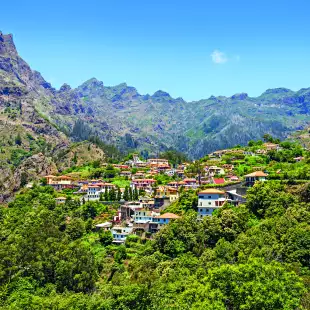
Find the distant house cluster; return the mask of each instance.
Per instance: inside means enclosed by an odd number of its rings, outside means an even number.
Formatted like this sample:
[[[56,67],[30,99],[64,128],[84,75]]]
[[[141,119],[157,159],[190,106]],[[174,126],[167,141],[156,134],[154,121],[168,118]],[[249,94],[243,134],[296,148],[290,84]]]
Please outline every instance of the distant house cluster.
[[[165,208],[178,199],[181,193],[190,190],[196,191],[198,198],[197,212],[199,220],[211,215],[227,203],[237,206],[246,200],[246,190],[257,182],[263,182],[267,180],[268,174],[260,169],[261,167],[252,167],[252,172],[241,176],[237,176],[235,163],[242,156],[259,156],[264,153],[259,149],[254,153],[243,150],[236,149],[232,150],[219,150],[209,154],[209,164],[205,164],[197,170],[191,170],[190,163],[182,163],[173,168],[167,159],[153,158],[146,161],[141,160],[137,154],[133,155],[131,159],[123,163],[113,165],[119,172],[119,176],[125,179],[131,192],[140,193],[130,200],[124,200],[125,188],[118,188],[112,181],[108,182],[102,179],[84,180],[77,180],[68,175],[58,176],[46,175],[46,183],[58,191],[70,189],[85,201],[104,201],[104,197],[112,191],[120,193],[119,210],[111,222],[97,223],[96,228],[111,231],[115,243],[123,243],[129,234],[153,234],[173,220],[177,220],[181,216],[171,213],[165,213]],[[273,150],[279,150],[279,146],[271,143],[262,144],[262,150],[266,151]],[[156,175],[166,175],[171,178],[169,182],[157,184]],[[235,160],[223,164],[221,158],[232,153]],[[56,197],[56,204],[62,204],[66,202],[66,196]],[[296,162],[303,158],[295,158]]]

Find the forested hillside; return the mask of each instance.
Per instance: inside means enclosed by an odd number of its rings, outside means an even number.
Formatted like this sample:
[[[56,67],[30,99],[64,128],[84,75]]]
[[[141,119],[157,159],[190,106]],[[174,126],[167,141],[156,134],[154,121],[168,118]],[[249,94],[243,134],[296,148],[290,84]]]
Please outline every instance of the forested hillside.
[[[90,202],[82,204],[70,199],[63,205],[55,205],[56,192],[49,187],[37,187],[25,190],[6,208],[1,208],[0,224],[1,238],[0,263],[1,309],[191,309],[310,309],[309,293],[310,197],[309,184],[294,186],[283,185],[280,181],[270,181],[256,185],[248,191],[246,204],[238,207],[226,206],[212,216],[198,221],[193,201],[196,195],[187,193],[179,203],[194,206],[187,209],[182,218],[171,222],[156,235],[154,240],[147,240],[134,235],[127,238],[125,245],[113,245],[110,233],[94,229],[93,222],[99,214],[111,215],[106,207],[100,203]]]

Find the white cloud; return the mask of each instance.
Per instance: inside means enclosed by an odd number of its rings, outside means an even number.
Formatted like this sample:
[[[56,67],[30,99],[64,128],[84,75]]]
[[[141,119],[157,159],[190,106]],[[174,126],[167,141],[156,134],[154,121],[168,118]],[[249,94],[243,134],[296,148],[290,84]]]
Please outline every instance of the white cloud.
[[[211,56],[212,61],[216,64],[223,64],[227,62],[228,60],[227,56],[224,54],[226,53],[224,53],[219,50],[215,50],[211,53],[210,57]]]

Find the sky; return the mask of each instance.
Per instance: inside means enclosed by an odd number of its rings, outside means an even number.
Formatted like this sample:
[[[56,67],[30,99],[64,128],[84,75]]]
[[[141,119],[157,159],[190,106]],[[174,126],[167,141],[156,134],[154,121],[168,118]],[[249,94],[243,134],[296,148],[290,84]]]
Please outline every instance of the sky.
[[[86,1],[54,0],[49,2],[28,0],[18,1],[11,0],[1,2],[0,29],[3,33],[12,33],[20,56],[34,69],[40,71],[44,78],[57,88],[66,82],[72,87],[76,87],[92,77],[102,81],[107,87],[125,82],[136,88],[140,94],[152,94],[159,89],[167,92],[174,97],[181,97],[188,101],[222,95],[231,96],[236,93],[245,92],[252,96],[258,96],[268,88],[285,87],[294,90],[310,86],[310,1],[306,0],[221,0],[217,1],[149,0],[90,0]]]

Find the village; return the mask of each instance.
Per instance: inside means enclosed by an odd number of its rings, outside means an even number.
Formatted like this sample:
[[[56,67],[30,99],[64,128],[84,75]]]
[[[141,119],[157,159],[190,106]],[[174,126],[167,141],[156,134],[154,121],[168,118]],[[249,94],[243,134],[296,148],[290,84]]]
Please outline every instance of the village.
[[[187,162],[180,163],[174,167],[166,158],[153,158],[143,161],[137,154],[133,154],[130,159],[122,163],[106,165],[106,169],[112,169],[117,172],[118,179],[122,179],[125,186],[118,186],[112,173],[108,181],[102,178],[94,179],[79,179],[72,173],[57,176],[51,175],[46,175],[46,185],[51,186],[61,194],[69,192],[83,203],[88,202],[98,202],[104,204],[118,204],[118,209],[109,221],[95,223],[96,228],[111,232],[113,236],[113,243],[118,244],[124,243],[128,235],[136,234],[150,237],[171,221],[176,219],[183,215],[166,212],[166,208],[178,200],[180,194],[189,191],[194,191],[198,198],[197,209],[198,220],[206,216],[211,216],[214,211],[220,208],[225,204],[236,206],[245,202],[247,190],[258,181],[266,181],[270,170],[266,171],[266,154],[271,151],[277,152],[282,150],[278,143],[265,143],[254,148],[239,148],[215,151],[207,156],[204,160],[191,163]],[[240,173],[240,168],[246,161],[252,163],[249,173],[245,173],[246,168]],[[64,204],[68,197],[64,195],[56,198],[56,204]],[[293,158],[295,162],[303,161],[303,156]],[[281,175],[281,169],[273,172]]]

